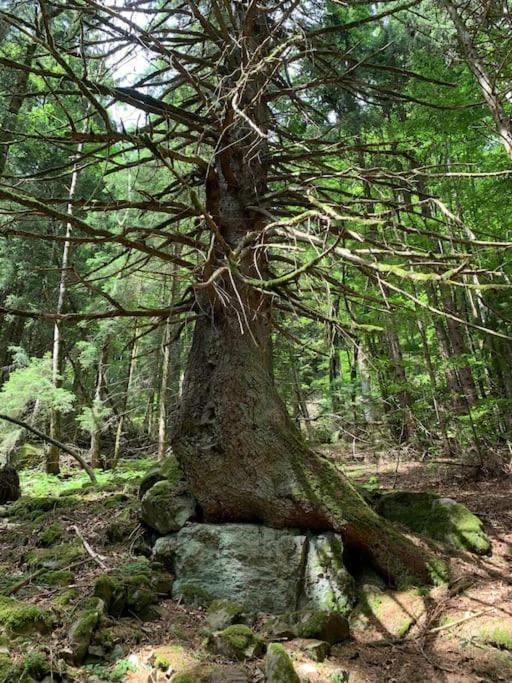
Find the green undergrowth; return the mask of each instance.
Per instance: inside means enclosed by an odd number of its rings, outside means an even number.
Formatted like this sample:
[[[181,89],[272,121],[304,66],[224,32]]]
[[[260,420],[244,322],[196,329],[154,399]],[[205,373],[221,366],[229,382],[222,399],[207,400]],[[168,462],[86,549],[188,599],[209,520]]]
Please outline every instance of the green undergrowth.
[[[121,460],[115,470],[102,471],[96,470],[97,485],[93,485],[85,471],[75,469],[64,471],[60,476],[50,475],[40,470],[25,470],[20,472],[20,479],[23,496],[39,497],[46,496],[58,496],[64,493],[72,492],[78,495],[84,490],[83,484],[88,488],[90,483],[92,488],[100,488],[105,485],[120,483],[142,477],[148,468],[154,461],[147,458]]]

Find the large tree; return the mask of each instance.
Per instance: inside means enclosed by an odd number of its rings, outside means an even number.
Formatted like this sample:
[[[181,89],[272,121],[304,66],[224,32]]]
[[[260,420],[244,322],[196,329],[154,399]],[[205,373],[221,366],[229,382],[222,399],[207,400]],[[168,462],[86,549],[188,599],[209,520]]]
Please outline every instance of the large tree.
[[[308,291],[320,298],[327,287],[346,300],[367,296],[348,288],[338,269],[355,268],[387,298],[409,281],[461,285],[468,263],[442,251],[426,229],[419,244],[402,246],[387,233],[400,234],[403,218],[425,200],[410,201],[416,184],[403,172],[359,165],[366,151],[384,159],[402,154],[395,144],[363,143],[356,137],[340,140],[337,109],[328,107],[335,91],[345,90],[354,116],[399,98],[430,106],[397,90],[400,81],[429,79],[381,59],[388,20],[417,2],[355,3],[351,9],[334,2],[231,0],[148,0],[102,3],[91,0],[38,0],[36,17],[15,3],[0,16],[35,52],[29,62],[3,51],[0,64],[16,73],[26,74],[42,100],[54,102],[56,121],[33,137],[69,150],[69,164],[35,170],[20,184],[8,176],[0,185],[0,199],[13,215],[39,214],[68,226],[68,238],[91,248],[112,244],[114,260],[129,254],[162,263],[190,279],[183,298],[172,306],[126,308],[108,293],[104,310],[71,311],[61,306],[57,313],[3,307],[5,313],[63,322],[120,317],[155,318],[179,324],[193,320],[195,326],[177,424],[172,426],[172,444],[205,516],[213,520],[261,521],[275,527],[291,526],[341,532],[348,550],[359,553],[395,582],[410,576],[429,581],[434,570],[426,555],[376,515],[336,467],[308,447],[287,412],[273,381],[271,339],[282,315],[298,315],[325,323],[353,340],[365,326],[354,319],[350,327],[309,304]],[[65,191],[42,201],[29,182],[71,178],[92,164],[103,164],[105,178],[90,195]],[[360,43],[348,40],[351,31],[373,23],[375,44],[362,56]],[[146,182],[127,191],[109,180],[131,169]],[[368,185],[391,190],[368,199]],[[12,234],[39,237],[14,227]]]

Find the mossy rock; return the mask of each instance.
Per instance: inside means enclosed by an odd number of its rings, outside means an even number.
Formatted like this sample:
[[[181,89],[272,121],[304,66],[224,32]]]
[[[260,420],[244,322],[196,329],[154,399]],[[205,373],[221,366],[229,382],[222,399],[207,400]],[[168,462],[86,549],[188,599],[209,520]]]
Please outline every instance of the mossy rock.
[[[268,648],[265,660],[265,679],[267,683],[300,683],[300,679],[295,670],[290,657],[282,645],[277,643],[271,643]]]
[[[167,481],[175,487],[180,482],[184,481],[184,477],[183,472],[175,456],[171,456],[150,467],[143,477],[139,485],[139,498],[142,499],[147,491],[160,481]]]
[[[19,679],[19,669],[11,659],[9,655],[5,654],[0,654],[0,683],[14,683],[15,679]]]
[[[261,656],[265,650],[265,646],[263,641],[260,637],[255,635],[248,626],[241,624],[230,626],[223,630],[215,632],[208,636],[204,644],[205,649],[209,652],[213,654],[240,661]]]
[[[49,525],[39,536],[39,544],[45,547],[49,547],[61,541],[63,536],[65,532],[62,523],[56,522]]]
[[[171,683],[248,683],[249,679],[246,673],[240,669],[209,664],[199,664],[188,670],[176,674],[171,678]]]
[[[54,618],[50,612],[42,609],[37,606],[11,598],[0,596],[0,626],[3,627],[8,635],[24,635],[34,633],[46,633],[50,631],[54,624]]]
[[[468,550],[477,554],[482,555],[489,553],[491,546],[489,539],[483,530],[482,522],[479,518],[469,511],[467,507],[448,498],[442,498],[436,494],[425,492],[418,492],[397,491],[385,494],[379,500],[375,508],[377,513],[390,521],[400,523],[412,531],[462,550]]]
[[[289,646],[298,651],[313,661],[320,663],[324,662],[327,657],[329,657],[331,650],[331,645],[327,642],[315,639],[297,639],[288,644]]]
[[[43,568],[51,570],[62,569],[71,565],[79,560],[83,557],[83,549],[80,544],[68,543],[54,546],[47,548],[37,548],[29,551],[25,557],[25,560],[29,567],[34,568]]]
[[[196,509],[196,502],[181,484],[176,485],[167,480],[162,480],[153,485],[144,495],[141,501],[141,519],[148,526],[162,535],[178,531],[190,520],[194,517]]]
[[[330,612],[314,610],[304,610],[290,613],[272,618],[267,624],[267,630],[270,636],[281,639],[289,639],[298,638],[324,641],[332,645],[345,641],[350,637],[350,629],[348,619],[343,615],[337,612]]]
[[[21,680],[25,681],[28,677],[32,677],[36,680],[41,680],[51,672],[51,666],[47,656],[43,651],[35,647],[24,654],[21,662],[22,676]]]
[[[94,632],[98,625],[103,611],[103,604],[101,600],[97,599],[95,604],[91,604],[80,612],[71,626],[68,632],[68,640],[70,648],[69,659],[73,664],[81,664],[86,657]]]
[[[206,621],[211,628],[216,631],[222,630],[231,625],[245,622],[244,606],[240,603],[224,599],[213,600],[208,607]]]
[[[113,574],[104,574],[97,579],[95,584],[94,595],[104,601],[107,613],[116,618],[133,614],[140,616],[146,616],[151,605],[155,603],[157,599],[156,593],[148,576],[144,574],[126,576]]]

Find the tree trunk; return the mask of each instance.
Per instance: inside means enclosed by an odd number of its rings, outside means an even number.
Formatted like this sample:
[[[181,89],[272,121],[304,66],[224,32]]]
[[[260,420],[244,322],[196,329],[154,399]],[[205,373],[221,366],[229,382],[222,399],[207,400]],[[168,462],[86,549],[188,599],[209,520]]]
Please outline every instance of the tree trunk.
[[[103,342],[98,363],[94,405],[101,405],[104,397],[106,364],[107,364],[109,345],[108,339]],[[96,423],[91,433],[90,450],[90,457],[91,467],[96,468],[102,466],[101,457],[101,434],[103,427],[101,423]]]
[[[63,324],[61,320],[57,319],[54,324],[52,359],[52,380],[55,387],[59,388],[62,384],[62,368],[63,362],[62,339]],[[66,295],[67,283],[67,271],[69,263],[70,249],[70,240],[72,228],[71,224],[67,222],[65,234],[66,238],[63,248],[59,287],[56,313],[59,315],[63,313]],[[47,452],[46,461],[46,473],[51,474],[60,474],[60,452],[58,447],[52,443]],[[50,414],[50,435],[55,442],[62,441],[61,428],[61,414],[60,410],[53,408]],[[78,181],[78,170],[76,162],[72,171],[70,187],[69,187],[67,212],[69,216],[73,216],[73,206],[72,202],[74,198]],[[78,156],[82,153],[83,145],[79,144],[77,152]]]
[[[372,511],[341,472],[332,463],[307,448],[277,392],[273,382],[271,340],[271,297],[247,284],[247,278],[267,278],[269,273],[265,249],[245,249],[235,271],[226,266],[230,253],[242,246],[249,234],[260,234],[265,225],[268,146],[268,109],[263,98],[266,89],[265,68],[250,69],[249,61],[258,50],[258,64],[273,63],[267,52],[271,47],[271,28],[265,11],[256,3],[231,5],[241,30],[227,56],[219,100],[225,102],[216,151],[205,182],[206,207],[200,209],[213,236],[212,249],[202,276],[203,282],[198,292],[198,309],[203,314],[196,323],[184,383],[179,415],[171,443],[206,519],[214,521],[259,521],[276,528],[289,527],[340,532],[348,550],[364,555],[388,578],[399,583],[407,575],[429,581],[429,566],[424,553]]]

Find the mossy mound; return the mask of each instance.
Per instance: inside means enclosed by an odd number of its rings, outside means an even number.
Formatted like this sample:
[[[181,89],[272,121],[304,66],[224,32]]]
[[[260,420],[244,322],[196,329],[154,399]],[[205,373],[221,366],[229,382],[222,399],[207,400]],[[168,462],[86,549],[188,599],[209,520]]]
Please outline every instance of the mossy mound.
[[[56,522],[49,525],[39,536],[39,544],[45,547],[49,547],[61,541],[64,535],[65,531],[63,526],[60,522]]]
[[[277,643],[273,643],[269,645],[265,661],[265,680],[269,683],[300,683],[300,679],[295,670],[292,662],[288,654],[282,645]]]
[[[150,578],[145,574],[137,574],[129,576],[110,574],[104,574],[97,579],[95,584],[94,595],[103,601],[108,614],[116,618],[132,615],[147,616],[151,605],[157,601],[157,595]]]
[[[79,560],[83,557],[83,547],[79,544],[70,543],[53,546],[48,548],[37,548],[32,550],[27,553],[24,559],[28,566],[32,568],[43,568],[51,570],[58,570],[66,568]]]
[[[400,523],[412,531],[462,550],[468,550],[480,555],[486,554],[490,551],[491,545],[489,539],[483,530],[481,521],[463,505],[447,498],[442,498],[434,493],[397,491],[382,495],[375,508],[377,513],[390,521]]]
[[[41,633],[49,632],[52,628],[54,623],[54,619],[51,613],[36,606],[29,603],[22,602],[8,597],[0,596],[0,626],[3,627],[8,635],[23,635],[36,632]]]
[[[36,577],[35,582],[40,585],[51,586],[67,586],[72,583],[74,579],[74,575],[72,572],[64,570],[58,570],[54,571],[47,571]]]
[[[223,630],[215,632],[208,636],[204,644],[205,649],[209,652],[213,654],[240,661],[257,657],[263,654],[265,647],[263,640],[254,634],[248,626],[241,624],[230,626]]]
[[[79,499],[75,496],[57,497],[59,496],[46,496],[42,497],[22,497],[14,503],[5,511],[4,516],[14,518],[19,521],[32,521],[43,515],[56,510],[75,508],[80,503]]]

